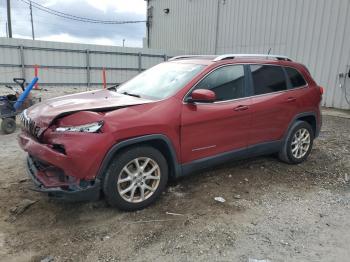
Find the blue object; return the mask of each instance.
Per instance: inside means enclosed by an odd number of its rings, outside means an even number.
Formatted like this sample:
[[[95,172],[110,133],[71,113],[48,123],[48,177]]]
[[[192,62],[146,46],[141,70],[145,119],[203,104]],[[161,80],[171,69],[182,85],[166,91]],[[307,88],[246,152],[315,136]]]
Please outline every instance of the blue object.
[[[39,80],[38,77],[35,77],[32,81],[26,88],[22,94],[20,95],[18,99],[14,105],[15,110],[17,110],[21,107],[23,103],[26,99],[33,88],[38,81]]]

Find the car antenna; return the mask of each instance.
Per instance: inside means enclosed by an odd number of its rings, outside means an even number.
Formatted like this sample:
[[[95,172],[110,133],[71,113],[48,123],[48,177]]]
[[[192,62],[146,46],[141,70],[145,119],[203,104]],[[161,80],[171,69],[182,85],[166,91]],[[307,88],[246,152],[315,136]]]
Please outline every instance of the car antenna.
[[[272,49],[272,48],[270,47],[268,51],[267,57],[267,59],[270,54]]]

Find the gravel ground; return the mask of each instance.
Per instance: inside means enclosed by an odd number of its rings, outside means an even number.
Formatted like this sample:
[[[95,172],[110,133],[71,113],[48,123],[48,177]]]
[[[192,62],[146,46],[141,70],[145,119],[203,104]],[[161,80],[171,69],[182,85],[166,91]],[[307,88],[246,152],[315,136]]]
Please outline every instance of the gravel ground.
[[[257,261],[261,260],[278,261],[349,261],[350,221],[350,119],[326,116],[320,137],[315,141],[314,148],[308,161],[297,166],[285,165],[272,156],[262,157],[227,164],[180,180],[175,184],[170,185],[162,197],[157,203],[142,211],[127,213],[108,207],[103,200],[90,203],[63,203],[51,200],[42,194],[31,191],[32,183],[26,177],[24,169],[25,154],[17,147],[16,134],[8,135],[0,134],[0,261],[186,261]],[[57,95],[61,92],[51,90],[39,92],[44,98]],[[225,203],[215,202],[214,197],[221,197],[225,199]],[[74,89],[62,91],[68,93],[78,91]]]

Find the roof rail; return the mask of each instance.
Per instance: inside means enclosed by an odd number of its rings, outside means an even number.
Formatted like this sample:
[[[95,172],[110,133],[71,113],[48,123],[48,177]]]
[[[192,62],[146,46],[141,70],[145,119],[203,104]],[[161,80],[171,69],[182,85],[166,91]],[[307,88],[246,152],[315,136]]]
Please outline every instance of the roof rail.
[[[206,59],[212,59],[216,57],[215,55],[183,55],[179,56],[176,56],[169,59],[168,61],[172,61],[176,60],[185,59],[197,58]]]
[[[221,55],[215,58],[213,61],[219,61],[229,59],[242,58],[246,57],[250,57],[255,58],[255,57],[269,59],[273,59],[287,61],[293,61],[289,57],[281,55],[275,55],[257,54],[224,54],[226,55]]]

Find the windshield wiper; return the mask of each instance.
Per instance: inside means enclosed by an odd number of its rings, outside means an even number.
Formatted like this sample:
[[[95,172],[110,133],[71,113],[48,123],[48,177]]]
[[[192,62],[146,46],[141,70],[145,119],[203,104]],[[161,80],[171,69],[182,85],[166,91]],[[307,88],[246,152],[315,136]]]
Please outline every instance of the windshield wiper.
[[[137,94],[127,93],[129,92],[123,92],[122,94],[135,97],[140,98],[141,96]]]

